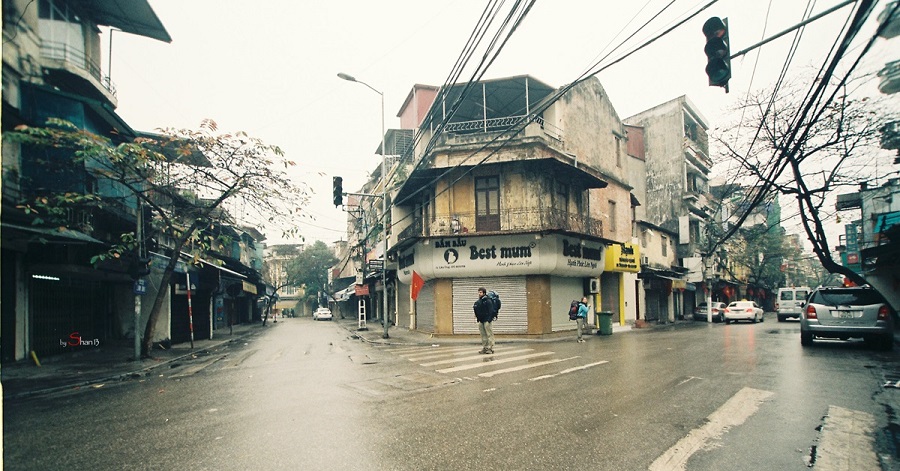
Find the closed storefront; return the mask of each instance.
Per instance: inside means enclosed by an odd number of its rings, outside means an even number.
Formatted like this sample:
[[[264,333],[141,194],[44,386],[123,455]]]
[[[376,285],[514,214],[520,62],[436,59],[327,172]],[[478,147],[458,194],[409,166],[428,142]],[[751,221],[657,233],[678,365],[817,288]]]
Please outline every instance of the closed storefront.
[[[434,283],[425,283],[421,289],[416,300],[416,318],[417,330],[424,332],[433,333],[435,329],[435,318]]]
[[[525,276],[515,277],[459,278],[453,280],[453,334],[480,334],[474,314],[473,305],[478,296],[478,288],[495,291],[501,299],[502,306],[497,319],[492,325],[495,334],[522,334],[527,332],[527,308]]]
[[[98,346],[105,343],[111,316],[110,311],[110,296],[108,288],[101,281],[81,280],[72,278],[36,275],[30,279],[30,296],[32,335],[31,349],[39,355],[49,355],[75,351],[88,346]]]

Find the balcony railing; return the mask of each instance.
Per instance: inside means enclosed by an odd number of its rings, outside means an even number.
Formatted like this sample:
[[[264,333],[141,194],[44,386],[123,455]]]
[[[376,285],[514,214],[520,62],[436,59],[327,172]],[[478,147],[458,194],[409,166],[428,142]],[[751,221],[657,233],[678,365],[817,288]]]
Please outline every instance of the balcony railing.
[[[599,237],[603,237],[603,226],[601,220],[569,212],[552,209],[536,208],[532,209],[513,209],[499,212],[500,230],[490,232],[501,232],[558,231],[579,233]],[[474,212],[456,213],[452,216],[438,217],[426,225],[421,218],[414,219],[411,224],[399,232],[397,242],[412,238],[428,236],[454,235],[479,232],[476,226],[476,216]]]
[[[116,97],[116,89],[110,78],[102,75],[100,66],[88,59],[84,52],[67,44],[59,42],[44,42],[41,46],[41,53],[44,58],[59,60],[85,71],[96,79],[112,96]]]
[[[505,131],[518,123],[523,129],[532,122],[537,123],[546,135],[558,141],[562,141],[562,130],[545,122],[543,118],[539,116],[529,115],[519,115],[517,116],[511,116],[479,120],[455,122],[450,123],[445,127],[444,131],[448,133],[467,134],[481,132],[498,132]]]

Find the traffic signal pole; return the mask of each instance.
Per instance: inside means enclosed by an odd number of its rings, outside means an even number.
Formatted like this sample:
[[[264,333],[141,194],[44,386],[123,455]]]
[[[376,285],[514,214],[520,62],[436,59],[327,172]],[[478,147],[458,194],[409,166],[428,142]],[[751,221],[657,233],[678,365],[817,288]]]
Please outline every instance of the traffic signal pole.
[[[856,0],[846,0],[844,2],[826,10],[799,23],[785,30],[759,42],[749,47],[729,56],[729,59],[739,57],[763,45],[800,28],[850,4],[858,2]]]

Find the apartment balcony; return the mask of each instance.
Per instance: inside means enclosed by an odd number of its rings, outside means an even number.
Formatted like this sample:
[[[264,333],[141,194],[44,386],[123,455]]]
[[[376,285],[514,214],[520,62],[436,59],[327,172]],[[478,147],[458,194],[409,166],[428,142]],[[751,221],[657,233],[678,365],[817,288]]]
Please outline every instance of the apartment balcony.
[[[462,152],[468,155],[486,145],[489,147],[493,145],[508,147],[537,144],[552,148],[561,153],[565,152],[565,142],[562,130],[544,121],[543,117],[532,115],[516,115],[496,118],[454,122],[448,124],[439,137],[435,147],[435,151],[451,149],[456,153]],[[503,158],[498,156],[498,161]],[[519,154],[518,159],[523,158]]]
[[[399,232],[397,238],[397,244],[422,237],[449,236],[464,234],[483,233],[501,234],[506,233],[557,232],[582,234],[597,237],[604,237],[603,225],[601,220],[552,209],[535,208],[531,209],[514,209],[503,211],[498,215],[500,223],[500,230],[480,231],[476,227],[478,218],[474,212],[456,213],[451,216],[438,217],[426,224],[421,218],[416,218],[406,227]]]
[[[100,66],[88,58],[83,51],[61,42],[44,42],[41,47],[42,64],[46,71],[46,81],[61,90],[78,95],[100,100],[108,101],[115,108],[117,104],[116,88],[108,76],[102,75]]]

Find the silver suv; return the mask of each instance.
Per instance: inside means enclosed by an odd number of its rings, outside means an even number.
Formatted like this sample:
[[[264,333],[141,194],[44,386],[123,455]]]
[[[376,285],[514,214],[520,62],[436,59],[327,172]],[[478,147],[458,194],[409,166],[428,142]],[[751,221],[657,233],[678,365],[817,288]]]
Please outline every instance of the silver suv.
[[[862,338],[868,343],[885,350],[893,349],[893,325],[896,314],[881,294],[870,287],[865,287],[822,287],[815,289],[803,306],[800,323],[801,344],[805,346],[811,345],[814,338],[834,338],[845,340],[852,338]]]

